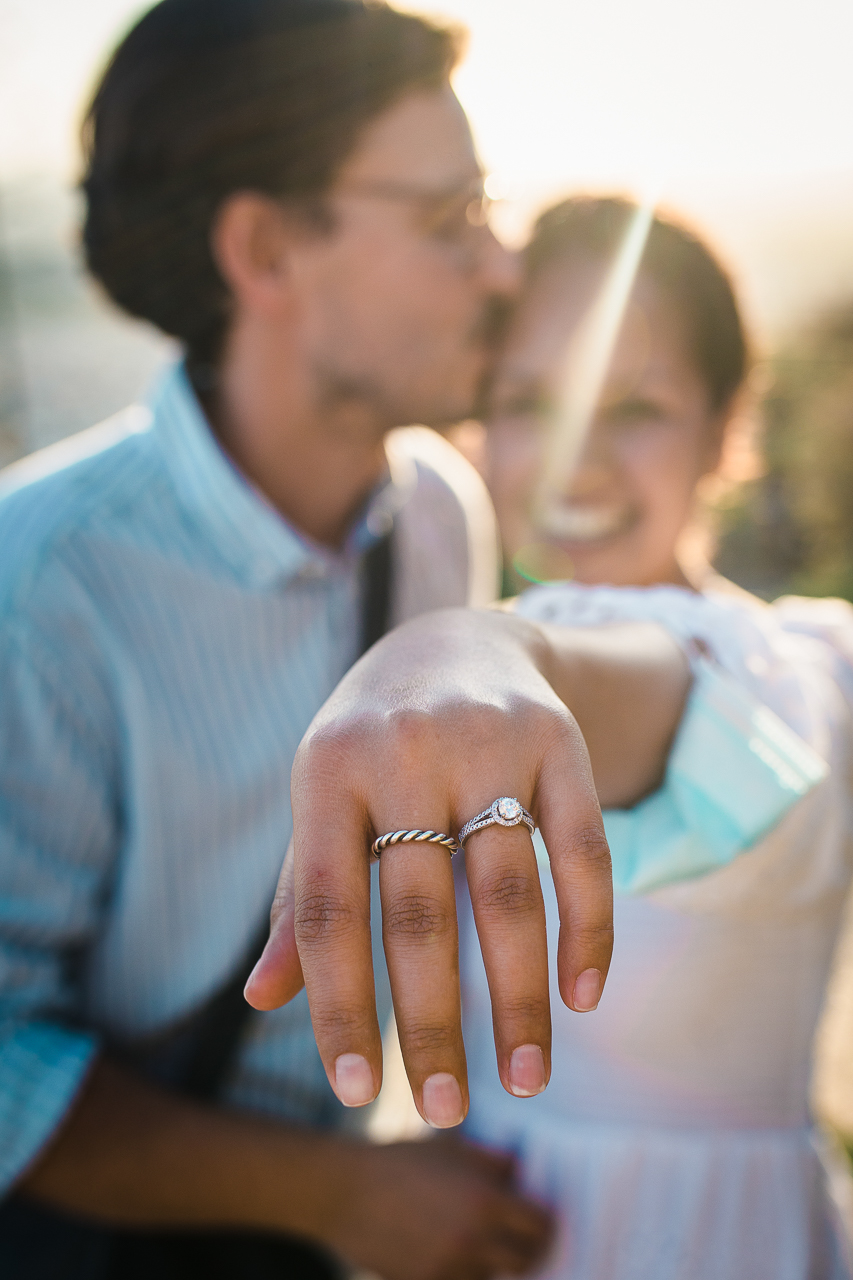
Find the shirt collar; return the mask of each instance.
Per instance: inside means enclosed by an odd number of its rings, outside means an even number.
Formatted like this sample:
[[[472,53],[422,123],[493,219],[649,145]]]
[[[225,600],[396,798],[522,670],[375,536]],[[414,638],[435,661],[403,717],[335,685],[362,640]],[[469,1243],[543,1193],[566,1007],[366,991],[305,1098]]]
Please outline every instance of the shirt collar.
[[[153,431],[180,498],[232,569],[247,583],[260,589],[300,577],[317,579],[350,568],[354,559],[389,529],[396,513],[409,497],[416,479],[412,469],[401,465],[397,459],[389,459],[389,476],[377,486],[339,553],[318,545],[291,526],[244,476],[219,445],[211,431],[182,364],[169,366],[156,384],[149,401],[153,416]]]

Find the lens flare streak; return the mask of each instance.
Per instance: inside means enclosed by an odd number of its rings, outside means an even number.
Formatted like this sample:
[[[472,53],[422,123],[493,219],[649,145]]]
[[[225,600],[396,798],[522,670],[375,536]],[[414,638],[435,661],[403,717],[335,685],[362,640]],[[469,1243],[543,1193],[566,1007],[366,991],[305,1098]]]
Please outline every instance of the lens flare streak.
[[[557,391],[556,404],[534,509],[534,518],[542,533],[555,537],[571,535],[563,529],[561,520],[566,485],[576,465],[592,423],[646,243],[654,214],[655,201],[648,200],[639,205],[628,226],[623,240],[599,291],[568,348]]]

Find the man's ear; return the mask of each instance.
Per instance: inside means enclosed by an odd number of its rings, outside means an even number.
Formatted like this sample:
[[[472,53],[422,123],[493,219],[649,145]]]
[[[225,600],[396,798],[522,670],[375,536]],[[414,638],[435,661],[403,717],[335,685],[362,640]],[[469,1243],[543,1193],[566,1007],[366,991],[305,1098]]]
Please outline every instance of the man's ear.
[[[293,299],[291,257],[297,232],[292,220],[278,202],[260,193],[248,191],[234,193],[224,201],[217,212],[211,231],[211,251],[217,267],[239,307],[271,319],[281,319],[291,307]]]

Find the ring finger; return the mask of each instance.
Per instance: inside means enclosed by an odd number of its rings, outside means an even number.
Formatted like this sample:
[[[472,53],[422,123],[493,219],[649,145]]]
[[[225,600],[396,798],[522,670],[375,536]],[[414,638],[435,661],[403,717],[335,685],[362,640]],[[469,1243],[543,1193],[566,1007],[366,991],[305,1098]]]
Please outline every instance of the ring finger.
[[[517,1096],[531,1096],[544,1090],[550,1074],[551,1030],[545,910],[534,849],[528,827],[520,825],[508,828],[495,825],[474,832],[466,839],[465,852],[467,882],[490,990],[499,1074],[505,1089]]]

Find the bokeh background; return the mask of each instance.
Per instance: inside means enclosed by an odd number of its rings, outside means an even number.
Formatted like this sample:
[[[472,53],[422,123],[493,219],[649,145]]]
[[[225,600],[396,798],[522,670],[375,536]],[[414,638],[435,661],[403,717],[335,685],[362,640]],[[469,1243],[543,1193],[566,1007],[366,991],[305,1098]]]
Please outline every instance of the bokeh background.
[[[755,379],[757,446],[736,482],[709,495],[718,534],[717,564],[730,578],[768,598],[787,591],[853,596],[853,80],[853,7],[848,0],[719,0],[703,5],[674,0],[427,0],[404,6],[461,21],[471,30],[470,53],[457,75],[457,90],[472,119],[484,162],[494,176],[498,230],[519,244],[538,207],[574,190],[602,190],[659,196],[661,203],[687,216],[718,245],[740,284],[763,361]],[[141,394],[170,345],[155,332],[120,316],[85,278],[77,256],[79,115],[109,48],[144,6],[129,0],[0,0],[0,464],[94,423]],[[824,1035],[818,1087],[822,1107],[846,1133],[853,1134],[853,941],[849,932]]]
[[[762,398],[763,465],[744,470],[753,479],[714,495],[721,570],[768,598],[787,590],[853,596],[849,549],[853,535],[853,361],[853,79],[848,65],[853,39],[853,8],[847,0],[718,0],[711,6],[678,0],[431,0],[404,6],[462,21],[471,31],[470,52],[456,79],[501,200],[496,216],[502,235],[519,243],[536,209],[560,194],[579,189],[655,194],[710,234],[737,275],[765,363],[755,385]],[[0,463],[97,421],[140,394],[167,348],[157,335],[116,315],[83,278],[76,256],[78,150],[76,136],[80,111],[109,47],[145,5],[127,0],[0,0]]]

